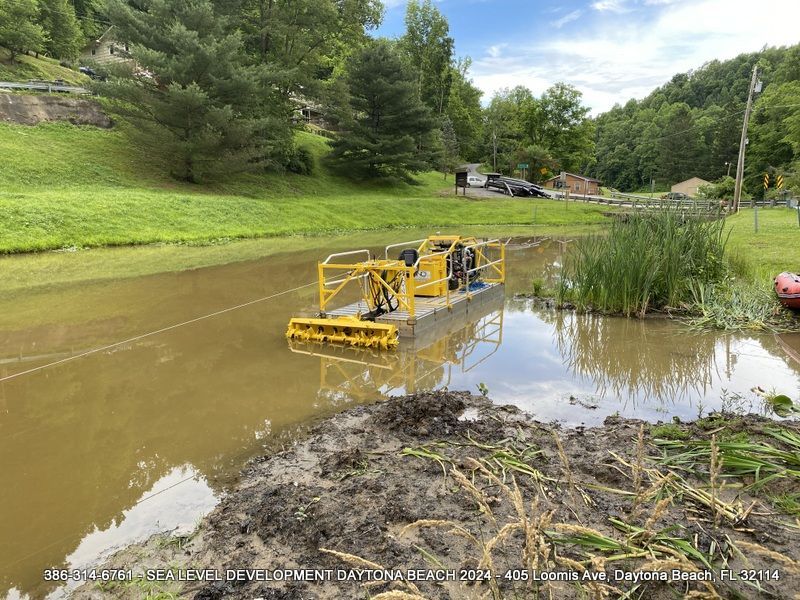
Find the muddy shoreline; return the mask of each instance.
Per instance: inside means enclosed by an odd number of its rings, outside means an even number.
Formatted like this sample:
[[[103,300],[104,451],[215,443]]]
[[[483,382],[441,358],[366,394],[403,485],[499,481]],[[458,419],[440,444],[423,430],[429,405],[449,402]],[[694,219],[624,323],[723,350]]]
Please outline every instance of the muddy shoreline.
[[[440,392],[395,398],[383,403],[356,407],[315,425],[306,437],[288,449],[250,462],[237,486],[190,536],[159,536],[113,555],[102,568],[132,569],[133,580],[83,585],[71,597],[85,599],[177,596],[202,600],[222,598],[304,599],[365,598],[553,598],[620,597],[633,590],[635,597],[797,598],[800,581],[800,518],[775,500],[799,493],[797,477],[777,476],[756,490],[747,488],[753,478],[731,477],[720,457],[728,446],[745,442],[773,447],[789,460],[799,459],[800,424],[754,416],[714,415],[693,423],[672,423],[658,427],[636,420],[608,417],[602,427],[565,429],[539,422],[514,407],[493,405],[488,399],[466,393]],[[711,461],[679,462],[682,449],[694,443],[710,443]]]

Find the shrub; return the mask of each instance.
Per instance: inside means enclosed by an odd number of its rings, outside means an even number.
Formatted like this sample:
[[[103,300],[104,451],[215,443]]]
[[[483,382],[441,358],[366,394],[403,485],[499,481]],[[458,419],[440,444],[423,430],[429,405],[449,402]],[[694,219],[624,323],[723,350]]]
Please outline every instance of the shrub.
[[[314,158],[310,150],[304,147],[297,147],[289,157],[286,167],[288,171],[303,175],[311,175],[314,170]]]

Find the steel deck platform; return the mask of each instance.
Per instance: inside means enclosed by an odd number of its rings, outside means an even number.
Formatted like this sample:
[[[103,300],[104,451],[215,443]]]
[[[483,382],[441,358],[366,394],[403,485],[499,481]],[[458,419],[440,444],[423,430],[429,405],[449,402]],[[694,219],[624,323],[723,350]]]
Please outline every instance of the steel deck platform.
[[[504,295],[504,285],[500,283],[490,283],[469,291],[459,290],[450,293],[450,307],[448,308],[446,298],[442,297],[415,297],[415,319],[411,319],[408,312],[404,310],[395,311],[381,316],[375,320],[379,323],[387,323],[396,325],[401,337],[417,337],[437,325],[454,318],[463,318],[482,305]],[[328,311],[328,316],[355,316],[368,312],[369,308],[364,301],[359,301],[340,308]]]

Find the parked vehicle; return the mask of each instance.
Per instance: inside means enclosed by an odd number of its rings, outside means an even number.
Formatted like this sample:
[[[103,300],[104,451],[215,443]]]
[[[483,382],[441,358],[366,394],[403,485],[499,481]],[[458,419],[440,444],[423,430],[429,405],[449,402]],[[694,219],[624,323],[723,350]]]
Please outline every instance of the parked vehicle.
[[[513,196],[542,197],[550,197],[543,187],[521,179],[500,176],[496,178],[490,178],[486,185],[486,187],[502,193],[509,194]]]
[[[481,177],[473,175],[468,175],[467,180],[467,187],[485,187],[486,182],[486,178]]]
[[[670,192],[661,196],[661,199],[676,201],[692,200],[692,198],[687,195],[688,194],[677,192]]]
[[[101,75],[91,68],[86,66],[82,66],[78,68],[80,72],[90,77],[91,79],[104,81],[106,76]]]

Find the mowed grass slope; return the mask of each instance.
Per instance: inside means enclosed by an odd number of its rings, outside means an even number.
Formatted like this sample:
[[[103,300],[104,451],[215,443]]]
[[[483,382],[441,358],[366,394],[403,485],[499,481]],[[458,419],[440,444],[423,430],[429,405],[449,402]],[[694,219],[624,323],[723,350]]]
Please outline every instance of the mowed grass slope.
[[[62,80],[67,84],[76,85],[87,85],[91,79],[79,72],[60,65],[59,61],[50,58],[19,55],[15,58],[14,65],[10,61],[10,53],[6,48],[0,47],[0,81],[25,82],[32,80],[43,80],[47,81]]]
[[[728,254],[734,264],[757,279],[771,278],[783,271],[800,272],[800,225],[797,210],[783,207],[758,208],[759,231],[755,232],[754,209],[742,209],[738,214],[727,217],[727,225],[730,231],[728,242]]]
[[[528,199],[497,198],[474,200],[452,197],[452,179],[433,172],[419,176],[419,185],[385,186],[352,182],[328,172],[320,160],[329,149],[327,139],[303,132],[297,133],[297,143],[312,150],[317,164],[314,176],[302,176],[289,173],[237,176],[225,181],[204,185],[184,184],[171,179],[164,166],[153,161],[144,150],[132,147],[123,131],[47,123],[35,127],[0,125],[0,154],[4,160],[0,175],[0,254],[77,247],[175,242],[203,243],[225,239],[304,234],[308,235],[363,230],[423,226],[496,225],[531,224],[534,202]],[[539,199],[536,214],[537,227],[604,223],[607,208]]]

